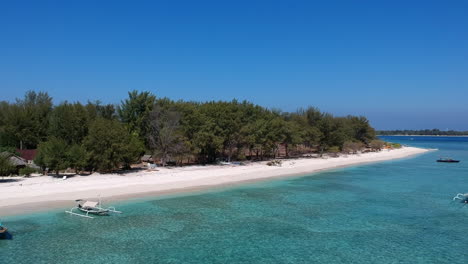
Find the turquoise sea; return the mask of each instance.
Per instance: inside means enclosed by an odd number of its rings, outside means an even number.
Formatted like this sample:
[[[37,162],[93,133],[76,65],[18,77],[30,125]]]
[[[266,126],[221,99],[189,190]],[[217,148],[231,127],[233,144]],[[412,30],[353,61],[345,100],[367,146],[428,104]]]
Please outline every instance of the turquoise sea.
[[[312,175],[207,192],[147,199],[115,204],[125,214],[88,219],[67,215],[61,210],[37,214],[3,217],[4,224],[8,226],[13,236],[11,240],[0,240],[0,263],[288,263],[468,263],[468,207],[452,201],[452,197],[459,192],[468,192],[468,137],[382,137],[386,140],[420,147],[435,148],[440,150],[412,158],[330,171]],[[441,155],[463,160],[458,164],[444,164],[434,162]]]

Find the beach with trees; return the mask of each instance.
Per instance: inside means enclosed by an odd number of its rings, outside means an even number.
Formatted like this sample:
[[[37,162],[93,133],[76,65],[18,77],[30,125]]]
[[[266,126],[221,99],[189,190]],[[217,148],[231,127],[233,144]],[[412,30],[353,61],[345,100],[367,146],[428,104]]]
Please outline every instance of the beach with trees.
[[[290,112],[269,109],[246,101],[218,101],[196,102],[159,98],[149,92],[132,91],[120,104],[104,104],[98,101],[84,103],[67,101],[55,104],[47,92],[31,92],[11,103],[0,102],[0,137],[1,141],[0,166],[0,206],[4,213],[16,214],[35,202],[37,210],[59,208],[77,197],[92,197],[100,194],[111,199],[123,199],[189,191],[288,176],[304,175],[324,170],[407,157],[423,153],[429,150],[387,143],[377,138],[367,118],[360,116],[335,116],[312,107]]]
[[[162,167],[168,164],[211,164],[221,161],[265,160],[280,157],[286,158],[295,157],[307,153],[318,153],[350,151],[355,153],[366,147],[370,147],[376,143],[375,131],[371,126],[367,118],[362,116],[336,116],[321,111],[315,107],[301,108],[294,112],[285,112],[260,106],[246,101],[210,101],[206,102],[176,101],[166,98],[160,98],[149,92],[132,91],[118,104],[104,104],[99,101],[90,101],[86,103],[65,101],[54,105],[53,98],[46,92],[28,91],[24,97],[12,102],[0,101],[0,147],[14,149],[37,149],[37,155],[33,162],[42,169],[57,173],[67,168],[79,172],[85,171],[107,173],[129,168],[145,154],[152,155]]]

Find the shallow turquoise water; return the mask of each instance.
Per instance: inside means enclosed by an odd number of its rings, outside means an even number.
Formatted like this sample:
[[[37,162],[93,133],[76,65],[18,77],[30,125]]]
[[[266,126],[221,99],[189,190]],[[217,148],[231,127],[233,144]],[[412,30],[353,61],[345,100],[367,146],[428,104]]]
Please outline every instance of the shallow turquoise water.
[[[3,218],[4,222],[12,231],[13,239],[0,241],[0,263],[468,263],[468,207],[450,201],[457,192],[468,192],[468,138],[447,139],[435,138],[390,138],[391,140],[418,146],[436,148],[441,150],[409,159],[387,162],[321,173],[311,176],[264,183],[207,193],[143,200],[117,204],[124,214],[93,219],[84,219],[67,215],[61,211]],[[461,159],[460,164],[442,164],[434,162],[441,155]]]

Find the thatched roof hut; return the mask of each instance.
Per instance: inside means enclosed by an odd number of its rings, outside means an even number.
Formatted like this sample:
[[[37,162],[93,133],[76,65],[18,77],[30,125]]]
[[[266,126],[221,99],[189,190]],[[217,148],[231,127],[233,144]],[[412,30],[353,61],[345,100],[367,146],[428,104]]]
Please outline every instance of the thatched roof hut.
[[[28,165],[27,161],[20,157],[8,152],[2,152],[0,155],[2,157],[7,157],[11,164],[17,167],[25,167]]]

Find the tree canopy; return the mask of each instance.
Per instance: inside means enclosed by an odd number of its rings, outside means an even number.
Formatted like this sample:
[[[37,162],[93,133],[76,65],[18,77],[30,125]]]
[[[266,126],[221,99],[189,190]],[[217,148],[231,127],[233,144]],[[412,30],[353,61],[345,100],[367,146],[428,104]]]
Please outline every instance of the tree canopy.
[[[64,102],[53,106],[52,98],[46,93],[27,92],[24,98],[12,103],[0,101],[0,147],[39,149],[38,165],[57,171],[66,167],[78,170],[94,170],[107,172],[121,168],[127,168],[146,152],[154,155],[164,164],[170,161],[190,160],[190,162],[208,163],[220,160],[264,159],[280,155],[287,156],[294,155],[300,149],[318,152],[344,150],[353,152],[360,147],[371,144],[375,138],[375,131],[364,116],[351,116],[337,117],[313,107],[290,112],[269,109],[246,101],[214,101],[204,102],[176,101],[166,98],[158,98],[150,92],[131,91],[119,105],[103,104],[99,101],[83,103],[77,102]]]

